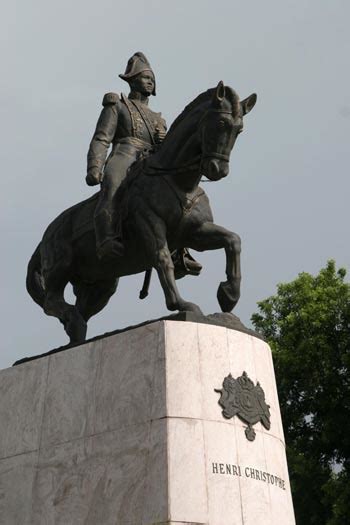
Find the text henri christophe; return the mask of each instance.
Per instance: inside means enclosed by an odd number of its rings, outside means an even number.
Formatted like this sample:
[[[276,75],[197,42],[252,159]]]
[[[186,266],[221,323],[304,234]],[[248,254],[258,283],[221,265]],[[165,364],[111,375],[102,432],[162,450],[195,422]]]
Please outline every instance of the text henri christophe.
[[[243,467],[236,465],[220,463],[212,462],[212,470],[213,474],[217,474],[237,476],[243,476],[270,484],[285,490],[285,481],[277,476],[274,475],[267,472],[256,469],[249,467]]]

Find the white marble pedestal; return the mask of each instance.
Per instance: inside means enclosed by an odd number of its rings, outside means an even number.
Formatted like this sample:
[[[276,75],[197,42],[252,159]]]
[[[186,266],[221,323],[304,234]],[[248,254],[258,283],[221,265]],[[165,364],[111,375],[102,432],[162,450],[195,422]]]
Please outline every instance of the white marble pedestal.
[[[158,321],[23,364],[0,372],[0,521],[5,525],[190,525],[290,525],[295,524],[288,476],[283,433],[270,350],[267,344],[250,335],[222,327],[188,322]],[[247,440],[244,430],[246,425],[237,418],[224,420],[215,388],[221,388],[224,377],[230,373],[236,378],[244,372],[262,385],[271,414],[271,427],[268,432],[259,422],[254,427],[257,436],[253,442]]]

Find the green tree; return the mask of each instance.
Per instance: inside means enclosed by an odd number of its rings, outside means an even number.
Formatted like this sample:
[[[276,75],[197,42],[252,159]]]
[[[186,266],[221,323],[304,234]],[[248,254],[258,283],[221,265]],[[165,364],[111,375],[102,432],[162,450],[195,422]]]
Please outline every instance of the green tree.
[[[272,348],[277,383],[287,446],[287,453],[297,525],[343,525],[350,524],[350,357],[350,286],[345,280],[346,271],[341,268],[337,272],[334,261],[329,261],[316,277],[303,272],[292,282],[278,285],[277,294],[258,303],[259,312],[251,317],[256,330],[263,334]]]

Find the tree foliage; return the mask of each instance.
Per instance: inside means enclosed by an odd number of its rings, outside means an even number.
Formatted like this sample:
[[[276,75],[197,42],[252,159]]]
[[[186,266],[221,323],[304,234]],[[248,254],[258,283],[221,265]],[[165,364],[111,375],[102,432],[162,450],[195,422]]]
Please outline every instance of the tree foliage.
[[[345,282],[346,271],[342,268],[337,271],[334,261],[329,261],[316,277],[303,272],[292,282],[278,285],[277,294],[258,303],[259,311],[251,317],[256,329],[265,336],[272,349],[283,421],[286,436],[288,460],[297,525],[344,525],[350,522],[350,355],[350,285]]]

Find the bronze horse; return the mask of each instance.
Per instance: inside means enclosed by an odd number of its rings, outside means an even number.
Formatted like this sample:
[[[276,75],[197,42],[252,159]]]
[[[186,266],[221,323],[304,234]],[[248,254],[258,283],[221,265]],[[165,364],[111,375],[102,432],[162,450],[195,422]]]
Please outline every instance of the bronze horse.
[[[238,235],[214,224],[208,198],[199,184],[202,175],[215,182],[228,175],[230,153],[237,137],[243,127],[243,116],[254,107],[256,100],[255,94],[240,102],[238,96],[233,89],[219,82],[218,86],[203,93],[190,103],[173,123],[159,151],[133,165],[118,191],[119,226],[122,230],[126,253],[122,257],[108,260],[99,260],[96,255],[93,215],[98,194],[66,210],[50,224],[28,265],[27,289],[32,298],[43,308],[46,314],[56,317],[62,322],[71,342],[85,341],[88,320],[102,310],[116,290],[119,277],[134,274],[155,268],[157,272],[165,295],[166,305],[169,310],[201,312],[196,304],[186,301],[181,297],[176,284],[171,254],[174,250],[188,247],[198,251],[211,250],[224,248],[226,253],[226,281],[220,283],[217,296],[222,311],[230,312],[239,300],[240,292],[240,239]],[[64,290],[69,281],[73,286],[76,302],[74,306],[64,300]]]

